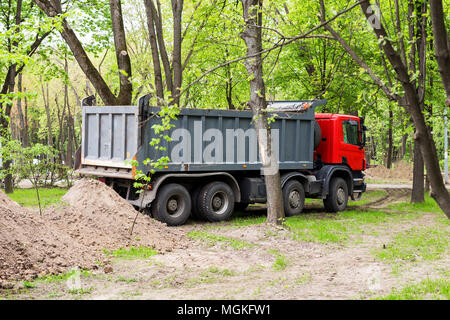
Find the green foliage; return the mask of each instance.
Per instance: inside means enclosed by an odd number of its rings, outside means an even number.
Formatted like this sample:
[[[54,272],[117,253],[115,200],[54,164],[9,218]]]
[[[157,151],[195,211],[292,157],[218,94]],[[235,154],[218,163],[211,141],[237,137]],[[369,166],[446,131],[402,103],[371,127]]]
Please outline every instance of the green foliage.
[[[47,172],[51,170],[54,165],[54,158],[56,154],[56,150],[50,147],[38,143],[28,147],[22,147],[19,141],[2,139],[2,146],[0,150],[4,161],[11,161],[12,165],[8,168],[3,167],[0,171],[2,176],[6,176],[8,174],[17,174],[20,179],[28,179],[32,184],[36,192],[40,213],[42,214],[41,202],[39,195],[39,186],[43,184],[43,178],[46,177]]]
[[[163,169],[170,161],[169,157],[162,155],[158,158],[158,154],[166,151],[163,141],[170,142],[171,140],[169,132],[175,125],[170,121],[174,120],[179,113],[179,107],[172,105],[166,105],[161,107],[160,111],[157,116],[161,119],[161,124],[153,124],[152,127],[154,135],[149,143],[152,148],[156,151],[156,155],[155,159],[148,158],[142,161],[142,164],[146,167],[145,171],[137,169],[135,173],[135,179],[134,186],[138,191],[136,192],[140,193],[147,189],[155,172],[155,169]],[[132,160],[131,165],[138,168],[140,163],[136,160]]]

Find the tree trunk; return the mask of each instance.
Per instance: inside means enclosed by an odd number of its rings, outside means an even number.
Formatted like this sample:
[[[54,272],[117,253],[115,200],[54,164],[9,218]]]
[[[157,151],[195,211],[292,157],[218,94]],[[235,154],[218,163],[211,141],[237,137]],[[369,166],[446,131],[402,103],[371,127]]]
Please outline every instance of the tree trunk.
[[[19,134],[22,145],[25,145],[25,138],[26,134],[25,127],[25,122],[22,107],[22,99],[18,98],[17,102],[17,106],[19,121]],[[18,92],[22,92],[22,74],[18,74]]]
[[[173,26],[173,51],[172,55],[173,81],[173,92],[172,90],[173,103],[179,106],[180,98],[179,94],[181,89],[182,83],[182,65],[181,58],[182,37],[181,32],[182,24],[182,12],[183,8],[184,0],[172,0]]]
[[[159,57],[159,53],[156,35],[155,22],[157,14],[154,10],[154,6],[152,6],[152,0],[144,0],[145,7],[147,19],[147,25],[149,33],[149,39],[152,56],[152,60],[154,71],[155,86],[156,90],[156,95],[158,99],[158,103],[159,105],[163,99],[164,101],[164,94],[162,74],[161,66]]]
[[[120,88],[119,94],[117,98],[117,104],[122,105],[130,105],[132,100],[132,85],[129,79],[132,77],[131,60],[127,48],[123,18],[121,0],[110,0],[110,9],[116,55],[117,62],[119,70]]]
[[[420,148],[416,142],[414,145],[414,154],[413,177],[413,186],[411,196],[411,203],[420,203],[424,202],[424,162],[420,152]]]
[[[48,87],[48,82],[46,86],[46,91],[44,88],[44,84],[42,78],[43,77],[40,77],[41,87],[42,96],[47,119],[47,128],[48,132],[47,137],[47,144],[49,147],[53,147],[52,123],[50,109],[50,105],[48,93],[49,88]]]
[[[245,29],[241,34],[242,39],[245,41],[247,49],[247,55],[253,57],[246,59],[245,65],[250,79],[250,106],[254,115],[255,126],[259,149],[259,153],[263,169],[263,174],[265,178],[267,199],[268,215],[267,222],[281,224],[284,217],[284,211],[278,160],[275,153],[272,149],[271,131],[268,125],[267,112],[267,104],[265,94],[265,86],[263,77],[262,58],[258,53],[262,51],[262,39],[261,35],[262,15],[262,0],[241,0],[243,8],[243,15],[245,23]]]
[[[392,162],[393,144],[393,134],[392,130],[393,124],[393,113],[390,105],[389,116],[388,135],[388,148],[386,166],[389,169],[393,168],[392,167]]]

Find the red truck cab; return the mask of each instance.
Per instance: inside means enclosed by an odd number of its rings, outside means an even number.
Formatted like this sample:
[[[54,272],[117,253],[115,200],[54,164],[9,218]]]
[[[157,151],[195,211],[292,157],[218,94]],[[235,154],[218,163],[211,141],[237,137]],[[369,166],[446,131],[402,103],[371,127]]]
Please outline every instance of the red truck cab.
[[[366,169],[365,152],[364,148],[365,142],[365,127],[363,123],[363,119],[356,116],[339,114],[323,113],[317,113],[315,117],[321,129],[321,141],[314,154],[314,159],[324,164],[340,164],[347,165],[353,171],[362,171]]]

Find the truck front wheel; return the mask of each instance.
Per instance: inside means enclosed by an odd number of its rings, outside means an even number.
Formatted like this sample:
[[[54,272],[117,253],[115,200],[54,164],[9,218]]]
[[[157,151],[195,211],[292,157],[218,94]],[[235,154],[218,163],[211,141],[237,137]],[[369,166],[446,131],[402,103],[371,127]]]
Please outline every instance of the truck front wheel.
[[[331,180],[330,185],[329,193],[326,199],[323,200],[325,208],[327,212],[337,212],[345,210],[348,200],[348,188],[347,184],[343,178],[336,177]]]
[[[234,204],[235,200],[233,191],[226,183],[222,182],[211,182],[205,186],[201,189],[198,198],[198,210],[203,218],[211,222],[217,222],[226,220],[232,215],[234,208]]]
[[[170,226],[176,226],[184,224],[189,217],[191,212],[191,198],[187,189],[183,185],[173,183],[165,185],[159,190],[156,198],[152,206],[152,213],[154,218]]]
[[[292,216],[299,215],[303,211],[305,199],[305,194],[303,184],[296,180],[289,180],[285,185],[282,190],[283,196],[285,216],[289,217]]]

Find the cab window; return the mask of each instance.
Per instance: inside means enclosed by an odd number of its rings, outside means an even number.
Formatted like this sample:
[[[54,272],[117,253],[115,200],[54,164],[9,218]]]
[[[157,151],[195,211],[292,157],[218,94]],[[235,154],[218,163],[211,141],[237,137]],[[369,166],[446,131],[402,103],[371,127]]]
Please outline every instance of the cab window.
[[[343,131],[344,143],[360,146],[359,139],[359,126],[357,121],[351,120],[346,120],[348,121],[343,121]]]

